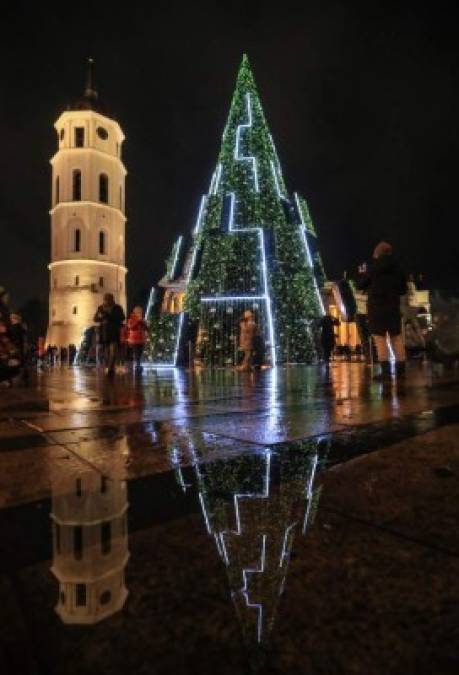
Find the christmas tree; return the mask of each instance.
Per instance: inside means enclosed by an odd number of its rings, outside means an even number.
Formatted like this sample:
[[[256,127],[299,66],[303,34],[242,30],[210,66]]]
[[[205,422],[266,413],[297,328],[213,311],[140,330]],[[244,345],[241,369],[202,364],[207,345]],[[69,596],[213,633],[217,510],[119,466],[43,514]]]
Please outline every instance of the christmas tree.
[[[323,266],[317,249],[315,229],[305,200],[297,194],[291,195],[287,192],[278,156],[263,111],[248,59],[244,56],[240,68],[216,168],[212,177],[208,193],[202,197],[198,216],[188,247],[182,237],[175,243],[167,265],[166,275],[159,284],[161,290],[150,314],[150,342],[148,354],[151,361],[161,364],[177,365],[186,360],[189,345],[193,346],[195,358],[206,365],[218,366],[234,365],[238,360],[239,323],[245,310],[253,312],[266,348],[265,361],[272,365],[283,362],[308,363],[315,359],[318,318],[324,313],[319,287],[323,280]]]

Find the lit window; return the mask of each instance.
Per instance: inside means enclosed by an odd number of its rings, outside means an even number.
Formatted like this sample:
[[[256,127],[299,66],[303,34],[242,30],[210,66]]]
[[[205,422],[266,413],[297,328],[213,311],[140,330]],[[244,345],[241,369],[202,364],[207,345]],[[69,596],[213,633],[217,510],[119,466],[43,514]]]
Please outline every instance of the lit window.
[[[81,248],[81,231],[78,227],[74,232],[74,251],[76,252],[80,252]]]
[[[99,179],[99,201],[103,203],[108,203],[108,193],[109,187],[108,176],[105,174],[100,174]]]
[[[81,199],[81,170],[74,170],[72,176],[72,197],[73,201],[80,201]]]
[[[106,254],[106,239],[105,232],[100,230],[99,235],[99,254],[103,255]]]
[[[84,127],[76,127],[74,131],[75,133],[75,147],[84,147],[85,132]]]
[[[79,275],[75,276],[75,285],[78,286],[79,284],[79,276],[77,276]]]

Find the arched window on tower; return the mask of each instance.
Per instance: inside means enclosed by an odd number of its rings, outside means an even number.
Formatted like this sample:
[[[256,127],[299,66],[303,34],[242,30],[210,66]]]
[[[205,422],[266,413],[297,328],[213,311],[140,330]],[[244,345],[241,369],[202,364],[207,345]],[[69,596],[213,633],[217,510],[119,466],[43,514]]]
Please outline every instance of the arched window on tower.
[[[106,236],[105,232],[101,230],[100,232],[99,230],[99,254],[101,255],[105,255],[106,253]]]
[[[72,197],[73,201],[81,201],[81,171],[77,169],[73,171],[72,176]]]
[[[84,147],[85,137],[85,131],[84,127],[76,127],[74,130],[75,147]]]
[[[60,180],[59,176],[57,176],[55,182],[55,203],[56,205],[59,203],[60,199]]]
[[[108,197],[109,185],[108,176],[105,174],[99,174],[99,201],[103,203],[108,203]]]
[[[74,231],[74,252],[80,252],[81,250],[81,230],[77,227]]]

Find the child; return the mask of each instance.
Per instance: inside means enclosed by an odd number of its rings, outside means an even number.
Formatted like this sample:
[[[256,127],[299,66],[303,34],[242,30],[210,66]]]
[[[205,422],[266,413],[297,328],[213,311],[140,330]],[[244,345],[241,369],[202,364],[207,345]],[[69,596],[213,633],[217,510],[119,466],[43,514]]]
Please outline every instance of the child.
[[[129,346],[132,350],[134,362],[134,367],[137,373],[142,371],[141,361],[146,338],[147,325],[143,317],[143,311],[141,306],[135,306],[128,320],[128,342]]]

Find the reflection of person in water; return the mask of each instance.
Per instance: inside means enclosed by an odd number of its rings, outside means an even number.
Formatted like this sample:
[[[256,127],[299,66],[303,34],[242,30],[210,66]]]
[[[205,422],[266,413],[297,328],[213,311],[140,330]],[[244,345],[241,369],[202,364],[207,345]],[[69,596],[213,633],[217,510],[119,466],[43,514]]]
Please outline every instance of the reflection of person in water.
[[[53,562],[51,570],[59,583],[59,598],[55,609],[63,622],[71,624],[94,624],[112,615],[123,607],[128,593],[124,580],[124,572],[129,557],[127,526],[127,490],[125,481],[110,479],[95,471],[89,470],[64,476],[59,476],[53,482],[52,510],[51,517],[53,521]]]

